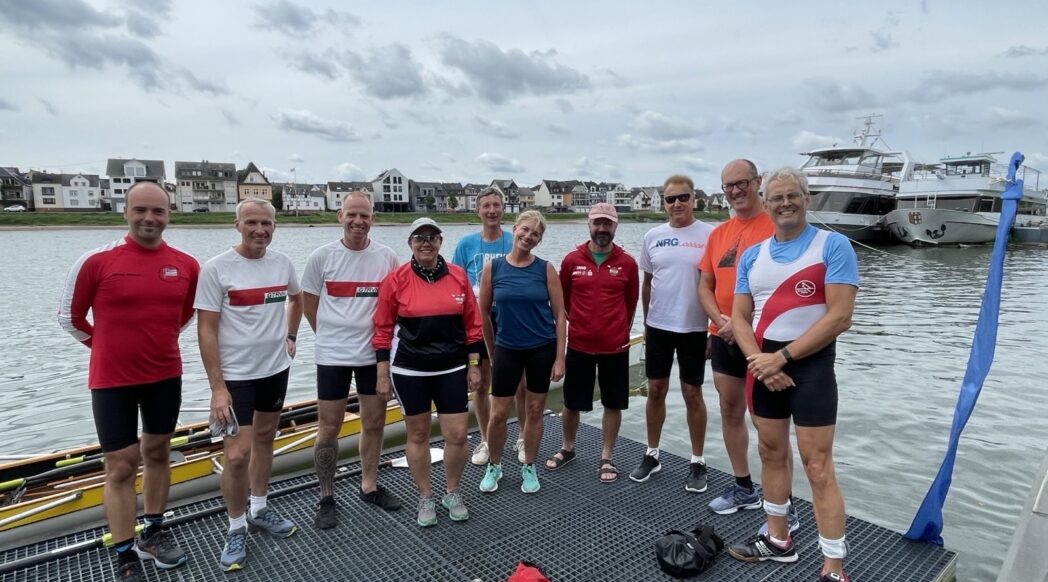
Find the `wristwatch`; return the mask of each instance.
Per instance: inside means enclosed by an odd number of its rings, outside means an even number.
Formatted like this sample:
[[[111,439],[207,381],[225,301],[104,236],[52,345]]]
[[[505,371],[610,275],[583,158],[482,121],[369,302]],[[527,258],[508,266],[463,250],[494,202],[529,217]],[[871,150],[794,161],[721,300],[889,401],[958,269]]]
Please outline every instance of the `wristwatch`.
[[[794,362],[794,358],[786,347],[785,347],[780,350],[780,351],[787,363],[791,363]]]

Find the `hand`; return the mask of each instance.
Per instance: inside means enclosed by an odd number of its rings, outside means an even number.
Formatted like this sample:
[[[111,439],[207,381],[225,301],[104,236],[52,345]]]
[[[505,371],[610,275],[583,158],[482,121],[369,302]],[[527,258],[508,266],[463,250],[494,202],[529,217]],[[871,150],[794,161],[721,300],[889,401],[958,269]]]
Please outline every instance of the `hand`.
[[[228,390],[224,385],[221,388],[213,389],[210,404],[211,408],[210,413],[211,418],[216,420],[218,424],[228,426],[233,424],[233,419],[229,411],[232,404],[231,396]]]
[[[760,353],[751,355],[746,358],[748,362],[748,371],[758,380],[763,382],[765,378],[769,377],[781,371],[785,363],[784,357],[779,352],[773,353]]]
[[[467,384],[469,392],[474,393],[480,388],[481,382],[481,375],[479,366],[469,366],[467,373]]]
[[[728,344],[732,345],[735,343],[733,327],[731,318],[720,314],[720,320],[717,324],[717,335]]]
[[[761,381],[768,390],[775,392],[784,390],[796,386],[792,379],[785,373],[781,371],[777,373],[766,377]]]
[[[391,378],[387,375],[379,374],[376,385],[376,394],[383,402],[387,402],[390,400],[391,390]]]
[[[296,348],[297,344],[296,340],[293,340],[287,337],[286,342],[287,348],[287,352],[292,359],[294,359],[296,354]]]
[[[558,357],[555,361],[552,369],[551,376],[551,381],[555,382],[560,380],[564,377],[565,371],[565,362],[563,357]]]

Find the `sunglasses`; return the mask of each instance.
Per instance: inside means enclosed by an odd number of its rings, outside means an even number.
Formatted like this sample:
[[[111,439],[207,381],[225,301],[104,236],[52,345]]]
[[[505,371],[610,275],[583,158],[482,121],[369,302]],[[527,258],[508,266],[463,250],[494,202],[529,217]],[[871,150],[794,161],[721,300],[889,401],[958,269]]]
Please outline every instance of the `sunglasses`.
[[[440,234],[414,234],[409,237],[412,241],[420,244],[427,243],[431,243],[438,242],[442,239]]]
[[[737,188],[741,191],[746,190],[751,183],[757,179],[755,178],[753,179],[745,179],[730,183],[722,184],[722,191],[727,194]]]
[[[673,204],[678,201],[687,202],[691,199],[692,195],[691,193],[682,193],[682,194],[666,196],[664,198],[665,204]]]

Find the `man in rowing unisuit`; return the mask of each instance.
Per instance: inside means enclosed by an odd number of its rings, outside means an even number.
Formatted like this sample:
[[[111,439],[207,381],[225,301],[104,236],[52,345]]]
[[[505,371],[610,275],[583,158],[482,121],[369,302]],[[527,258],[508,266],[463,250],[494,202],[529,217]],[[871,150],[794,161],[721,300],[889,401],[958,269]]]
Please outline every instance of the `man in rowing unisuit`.
[[[811,199],[806,177],[798,170],[787,166],[766,175],[765,204],[775,228],[773,236],[745,251],[739,261],[732,316],[737,344],[747,359],[749,380],[753,382],[751,411],[758,433],[768,533],[728,549],[733,558],[751,562],[762,561],[795,562],[799,558],[788,530],[787,515],[790,509],[789,432],[791,417],[795,428],[797,445],[811,489],[823,563],[818,582],[848,582],[842,563],[846,555],[844,502],[836,480],[832,452],[837,412],[838,395],[834,369],[836,338],[850,327],[859,281],[857,258],[847,238],[838,233],[816,229],[807,223],[806,215]]]
[[[225,460],[221,483],[230,525],[226,543],[219,560],[223,571],[241,570],[246,559],[247,526],[279,538],[291,536],[298,527],[267,505],[267,490],[272,468],[274,439],[287,388],[289,368],[295,354],[297,334],[302,314],[302,296],[295,270],[288,255],[268,249],[276,226],[275,209],[267,200],[246,199],[237,204],[235,226],[242,238],[238,245],[208,261],[202,269],[196,295],[195,307],[198,311],[198,337],[202,361],[211,387],[211,419],[222,425],[239,424],[239,433],[223,438]]]
[[[698,494],[707,490],[707,469],[703,455],[707,417],[701,389],[704,378],[708,320],[697,299],[699,275],[698,265],[713,227],[694,218],[694,183],[687,175],[673,175],[664,182],[663,202],[669,221],[645,233],[639,264],[644,273],[640,294],[645,324],[645,370],[649,388],[646,406],[647,449],[640,465],[630,473],[630,480],[643,483],[660,470],[659,449],[662,429],[665,418],[669,380],[675,352],[677,360],[691,446],[691,458],[684,490]]]
[[[190,322],[199,266],[193,257],[168,245],[161,236],[169,221],[169,195],[154,182],[139,182],[127,190],[124,214],[130,230],[125,238],[82,255],[69,273],[58,316],[60,325],[91,350],[88,379],[97,434],[105,460],[104,508],[117,556],[117,580],[132,581],[145,580],[139,557],[153,559],[159,568],[173,568],[184,564],[188,558],[162,524],[170,483],[169,448],[180,409],[182,363],[178,342],[179,333]],[[144,531],[135,543],[135,479],[140,460],[143,464]],[[140,410],[143,428],[140,444],[136,428]]]
[[[320,498],[315,524],[320,530],[337,526],[337,512],[333,484],[338,456],[338,434],[344,420],[349,389],[354,377],[362,428],[359,440],[362,473],[359,497],[388,511],[400,509],[401,501],[377,482],[377,466],[382,447],[387,401],[376,394],[376,355],[370,344],[374,334],[373,316],[377,306],[378,288],[385,276],[397,268],[399,261],[391,248],[368,238],[373,218],[372,204],[363,192],[352,192],[345,197],[338,216],[344,232],[341,239],[316,249],[308,259],[302,280],[306,319],[316,335],[316,353],[319,425],[314,453],[315,467],[320,489]]]

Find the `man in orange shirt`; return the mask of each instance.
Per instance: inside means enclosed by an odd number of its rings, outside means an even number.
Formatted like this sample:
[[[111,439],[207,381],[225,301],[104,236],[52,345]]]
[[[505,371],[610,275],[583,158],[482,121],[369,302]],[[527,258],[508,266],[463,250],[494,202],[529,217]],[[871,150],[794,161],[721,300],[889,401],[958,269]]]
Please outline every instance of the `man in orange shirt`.
[[[770,237],[774,231],[773,223],[765,211],[760,195],[761,178],[754,163],[743,158],[728,163],[722,171],[722,188],[726,199],[734,211],[734,217],[716,227],[709,237],[705,253],[700,263],[699,300],[710,321],[709,329],[714,383],[719,395],[722,428],[724,441],[736,481],[708,505],[717,514],[731,514],[741,509],[752,510],[761,508],[761,498],[752,481],[748,464],[748,428],[745,422],[747,404],[746,383],[747,361],[735,343],[731,316],[735,285],[737,260],[747,248]],[[797,526],[796,516],[791,516],[790,526]]]

